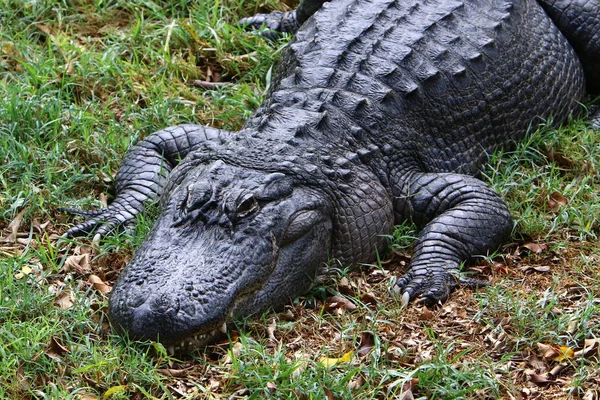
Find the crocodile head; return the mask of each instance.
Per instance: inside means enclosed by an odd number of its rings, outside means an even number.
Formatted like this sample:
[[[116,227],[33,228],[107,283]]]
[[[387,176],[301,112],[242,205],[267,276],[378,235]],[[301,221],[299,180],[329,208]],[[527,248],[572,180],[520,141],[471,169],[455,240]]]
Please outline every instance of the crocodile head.
[[[327,260],[331,241],[331,206],[324,195],[316,189],[297,185],[292,178],[280,172],[270,173],[228,165],[220,160],[211,163],[179,168],[174,171],[161,201],[161,212],[151,231],[113,288],[110,300],[110,318],[114,326],[128,333],[132,337],[159,340],[171,349],[179,350],[205,345],[218,330],[222,330],[231,314],[242,316],[263,311],[284,303],[307,291],[318,268]]]

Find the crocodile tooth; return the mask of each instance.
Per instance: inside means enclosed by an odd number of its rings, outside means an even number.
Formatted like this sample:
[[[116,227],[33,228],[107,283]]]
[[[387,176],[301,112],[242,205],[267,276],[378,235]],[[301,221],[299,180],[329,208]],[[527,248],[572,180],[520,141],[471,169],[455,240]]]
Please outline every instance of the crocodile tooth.
[[[227,326],[225,321],[219,328],[220,332],[222,332],[224,334],[228,333],[227,332]]]

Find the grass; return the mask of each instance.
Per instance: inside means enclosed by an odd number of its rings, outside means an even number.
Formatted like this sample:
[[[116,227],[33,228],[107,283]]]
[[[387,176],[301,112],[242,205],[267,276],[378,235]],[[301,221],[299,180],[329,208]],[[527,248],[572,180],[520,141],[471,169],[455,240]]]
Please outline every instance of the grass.
[[[151,224],[152,216],[141,217],[136,228],[104,240],[97,249],[87,241],[59,241],[56,237],[73,224],[73,218],[57,212],[57,207],[99,207],[101,194],[112,195],[112,181],[124,152],[133,142],[165,126],[190,122],[236,130],[260,103],[269,69],[286,40],[273,44],[231,25],[240,17],[285,6],[275,1],[190,2],[186,1],[28,1],[0,0],[0,160],[0,229],[0,399],[172,399],[280,398],[285,399],[370,399],[399,398],[405,392],[432,399],[541,398],[592,398],[599,382],[598,339],[600,328],[600,250],[597,244],[600,227],[600,134],[588,128],[584,120],[574,120],[556,131],[544,126],[513,152],[494,156],[485,172],[486,179],[506,198],[517,222],[513,242],[497,255],[480,261],[473,269],[491,277],[493,285],[479,291],[458,290],[446,304],[432,311],[414,304],[404,309],[389,291],[391,277],[401,274],[408,262],[414,230],[409,224],[395,229],[393,251],[362,271],[339,270],[337,279],[317,287],[280,314],[267,314],[243,322],[228,341],[180,359],[168,356],[161,344],[134,343],[111,332],[105,317],[106,297],[89,279],[93,274],[103,282],[112,283]],[[189,85],[195,79],[235,83],[206,92]],[[543,345],[567,348],[582,352],[561,360]],[[331,300],[332,293],[344,297],[356,310]]]

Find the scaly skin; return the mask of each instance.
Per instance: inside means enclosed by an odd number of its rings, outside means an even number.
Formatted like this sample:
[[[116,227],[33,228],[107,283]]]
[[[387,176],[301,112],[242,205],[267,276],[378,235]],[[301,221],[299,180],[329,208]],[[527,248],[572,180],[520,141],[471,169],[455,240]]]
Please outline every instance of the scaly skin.
[[[242,22],[255,26],[264,23],[274,30],[301,28],[283,54],[265,101],[240,132],[227,132],[201,126],[187,125],[160,130],[131,148],[117,176],[117,198],[107,209],[92,214],[89,220],[67,231],[67,237],[94,231],[102,235],[134,218],[146,201],[161,197],[161,213],[150,234],[115,285],[109,304],[112,323],[135,337],[153,338],[181,349],[206,342],[232,315],[243,315],[281,306],[306,291],[320,266],[332,256],[354,265],[373,262],[395,224],[409,217],[422,228],[408,272],[395,286],[405,300],[417,298],[430,304],[446,299],[461,280],[457,276],[461,263],[494,250],[506,240],[514,224],[503,200],[476,176],[489,153],[522,139],[531,125],[551,116],[555,124],[561,123],[576,108],[584,93],[584,70],[588,72],[588,87],[593,91],[598,82],[597,57],[600,3],[581,1],[542,3],[557,22],[556,26],[539,4],[531,0],[484,1],[336,0],[328,2],[305,0],[294,13],[256,16]],[[586,32],[570,29],[573,8],[582,12]],[[582,52],[580,60],[564,35]],[[466,284],[479,285],[483,282],[461,279]]]

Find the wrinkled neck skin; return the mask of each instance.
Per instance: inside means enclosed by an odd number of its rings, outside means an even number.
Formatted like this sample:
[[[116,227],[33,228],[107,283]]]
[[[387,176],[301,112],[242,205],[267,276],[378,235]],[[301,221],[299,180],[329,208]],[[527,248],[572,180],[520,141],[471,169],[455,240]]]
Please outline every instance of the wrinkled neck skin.
[[[161,212],[151,231],[115,285],[110,300],[110,315],[113,325],[134,337],[158,340],[178,351],[207,344],[232,315],[245,316],[281,306],[308,290],[318,269],[332,257],[341,257],[350,263],[365,262],[374,256],[383,239],[373,233],[389,233],[389,222],[378,225],[378,221],[390,221],[391,207],[377,197],[387,197],[374,176],[356,161],[342,161],[343,167],[331,162],[327,166],[315,149],[302,147],[300,142],[290,144],[246,131],[235,135],[229,143],[219,145],[212,143],[185,158],[173,172],[161,200]],[[364,218],[364,211],[355,212],[355,208],[371,209],[378,219]],[[380,192],[365,201],[365,192],[372,193],[374,187]],[[260,153],[269,148],[268,154]]]

